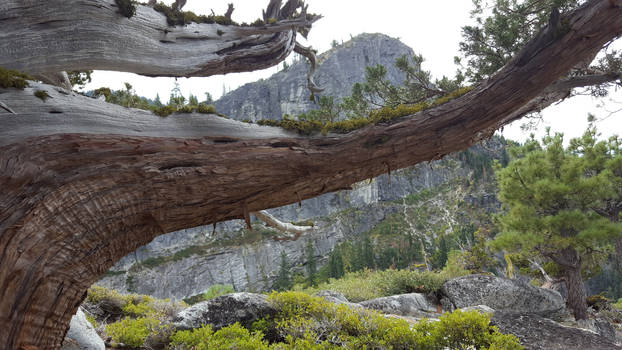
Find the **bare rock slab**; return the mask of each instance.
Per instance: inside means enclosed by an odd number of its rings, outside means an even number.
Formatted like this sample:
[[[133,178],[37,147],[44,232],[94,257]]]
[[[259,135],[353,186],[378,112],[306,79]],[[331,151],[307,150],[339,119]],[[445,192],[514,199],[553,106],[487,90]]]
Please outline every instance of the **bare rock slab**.
[[[277,310],[267,301],[266,295],[242,292],[225,295],[203,302],[194,305],[180,312],[172,321],[177,329],[184,330],[199,328],[203,325],[211,324],[214,329],[219,329],[238,322],[245,327],[249,327],[255,321],[261,318],[275,314]]]
[[[428,296],[424,294],[414,293],[410,293],[408,294],[396,295],[364,301],[359,304],[366,308],[376,310],[388,314],[406,316],[425,317],[440,311],[438,301],[433,297]]]
[[[622,347],[618,346],[608,339],[594,332],[577,328],[569,327],[560,324],[552,320],[533,314],[517,314],[505,312],[496,312],[491,321],[492,324],[497,326],[502,333],[508,333],[517,336],[526,350],[568,350],[572,349],[589,350],[607,350],[622,349]]]
[[[70,328],[63,342],[62,350],[105,350],[105,345],[103,340],[99,336],[92,325],[87,319],[81,308],[80,308],[75,316],[73,316],[70,323]]]
[[[552,290],[534,287],[524,282],[486,275],[470,275],[449,280],[442,286],[441,291],[443,295],[443,306],[447,309],[462,309],[470,306],[485,305],[497,311],[519,313],[533,313],[544,317],[556,319],[562,318],[567,313],[564,300],[558,292]]]

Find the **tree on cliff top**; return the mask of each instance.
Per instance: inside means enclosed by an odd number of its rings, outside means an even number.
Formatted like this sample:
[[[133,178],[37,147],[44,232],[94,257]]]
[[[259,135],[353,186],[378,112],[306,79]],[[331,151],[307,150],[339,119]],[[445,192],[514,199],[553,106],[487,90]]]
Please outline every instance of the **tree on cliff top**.
[[[588,62],[622,31],[622,0],[591,0],[560,15],[558,10],[541,9],[549,19],[545,27],[526,34],[524,46],[499,70],[461,96],[418,109],[400,108],[350,133],[307,136],[277,128],[240,123],[211,114],[190,113],[162,118],[144,111],[125,108],[90,99],[55,86],[34,82],[15,72],[0,71],[0,189],[0,344],[11,349],[59,349],[70,322],[88,287],[121,258],[162,233],[244,217],[250,223],[250,213],[347,188],[353,183],[411,165],[439,158],[491,136],[501,126],[567,96],[570,89],[615,80],[614,76],[596,71],[579,76],[571,72]],[[298,0],[270,0],[262,19],[251,25],[237,24],[227,17],[175,13],[139,4],[130,12],[120,9],[114,0],[51,0],[43,2],[0,1],[0,65],[65,86],[70,81],[62,71],[117,70],[152,76],[201,76],[255,70],[279,64],[293,51],[310,52],[296,42],[296,35],[307,33],[315,19]]]
[[[594,135],[593,130],[588,130],[584,138],[571,141],[572,146],[564,149],[562,134],[545,136],[541,143],[533,139],[512,151],[515,158],[506,168],[498,170],[499,198],[508,210],[507,214],[499,217],[504,231],[491,244],[497,248],[539,256],[552,261],[562,268],[568,292],[568,306],[572,309],[576,319],[587,319],[586,294],[582,274],[600,266],[612,247],[611,243],[622,236],[622,227],[592,210],[609,198],[615,185],[612,181],[611,174],[604,166],[595,172],[594,159],[607,158],[608,148],[602,146],[607,143],[583,142]]]

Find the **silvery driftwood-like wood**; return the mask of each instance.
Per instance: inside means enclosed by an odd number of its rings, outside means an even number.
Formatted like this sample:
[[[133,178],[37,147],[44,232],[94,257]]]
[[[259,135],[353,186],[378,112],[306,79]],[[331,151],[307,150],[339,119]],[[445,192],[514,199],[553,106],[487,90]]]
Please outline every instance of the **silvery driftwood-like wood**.
[[[120,14],[114,0],[49,0],[43,1],[3,0],[0,4],[0,66],[33,74],[65,71],[98,69],[130,72],[150,76],[204,76],[257,70],[276,65],[287,57],[295,47],[296,29],[310,26],[313,20],[309,21],[305,18],[283,19],[274,24],[257,27],[226,26],[217,24],[193,24],[173,27],[169,26],[164,15],[147,6],[138,5],[135,17],[127,18]],[[278,8],[282,1],[272,1]]]

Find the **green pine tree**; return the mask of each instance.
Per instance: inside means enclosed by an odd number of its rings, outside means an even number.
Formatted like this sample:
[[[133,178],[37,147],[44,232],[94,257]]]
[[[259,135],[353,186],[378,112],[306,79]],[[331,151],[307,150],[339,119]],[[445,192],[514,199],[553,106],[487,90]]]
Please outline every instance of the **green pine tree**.
[[[281,261],[280,265],[279,272],[272,288],[279,291],[284,291],[288,290],[292,288],[293,284],[290,274],[290,265],[287,259],[287,256],[284,250],[281,253]]]
[[[344,265],[341,250],[339,247],[336,247],[331,253],[329,257],[328,272],[328,277],[337,279],[343,277],[344,273]]]
[[[363,265],[366,268],[374,269],[376,264],[375,263],[375,256],[374,251],[370,237],[366,234],[363,241],[362,255],[362,259]]]
[[[611,249],[611,242],[621,235],[619,227],[610,221],[596,214],[592,209],[602,198],[606,197],[611,185],[606,173],[588,174],[584,157],[570,149],[565,149],[563,145],[563,135],[559,134],[552,136],[547,133],[541,143],[532,138],[523,145],[512,150],[513,159],[506,168],[497,170],[500,191],[499,197],[508,213],[500,217],[503,231],[492,243],[493,247],[511,252],[536,255],[554,262],[561,270],[565,278],[568,294],[568,306],[573,312],[576,319],[587,319],[586,294],[582,274],[600,265],[605,255],[601,253]]]
[[[571,140],[569,148],[572,152],[580,156],[587,176],[603,176],[608,179],[602,183],[609,187],[604,191],[604,196],[600,197],[598,203],[591,208],[598,214],[616,224],[622,220],[622,138],[614,136],[605,141],[597,141],[598,133],[596,128],[591,125],[581,138]],[[616,261],[618,265],[618,268],[622,268],[622,237],[616,239],[615,244]],[[591,114],[588,120],[591,122],[595,119]]]
[[[308,239],[306,247],[306,267],[307,273],[306,284],[309,286],[317,286],[317,260],[315,256],[314,247],[312,241]]]

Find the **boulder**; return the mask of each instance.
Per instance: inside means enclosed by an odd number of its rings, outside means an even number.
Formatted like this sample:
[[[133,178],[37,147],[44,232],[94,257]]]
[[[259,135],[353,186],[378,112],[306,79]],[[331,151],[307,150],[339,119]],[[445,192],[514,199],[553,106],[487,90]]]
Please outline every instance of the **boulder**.
[[[533,313],[547,318],[562,319],[567,313],[564,300],[558,292],[548,289],[534,287],[524,282],[487,275],[470,275],[449,280],[441,287],[442,303],[445,309],[452,310],[456,308],[462,308],[479,305],[485,305],[497,311],[519,313]]]
[[[477,311],[483,314],[488,314],[493,315],[495,312],[495,310],[485,305],[477,305],[475,306],[471,306],[459,309],[459,310],[467,312],[470,311]]]
[[[363,308],[360,304],[349,302],[345,296],[341,293],[333,291],[328,290],[324,290],[316,293],[317,296],[322,298],[332,303],[340,305],[346,305],[352,308]]]
[[[579,327],[592,331],[609,340],[615,343],[616,339],[616,331],[614,327],[610,322],[603,318],[593,318],[595,319],[582,320],[578,321]]]
[[[214,329],[219,329],[237,322],[246,327],[250,327],[253,322],[259,319],[267,316],[274,315],[277,311],[267,300],[267,295],[241,292],[225,295],[203,302],[194,305],[178,313],[173,320],[174,325],[177,329],[184,330],[199,328],[203,325],[211,324]]]
[[[334,303],[348,303],[349,301],[342,293],[330,290],[322,290],[318,292],[317,291],[316,295]]]
[[[435,315],[441,311],[437,300],[433,297],[427,296],[425,294],[413,293],[385,297],[364,301],[358,304],[366,308],[377,310],[383,313],[403,316],[424,317]]]
[[[622,349],[611,341],[594,332],[577,328],[569,327],[560,324],[552,320],[533,314],[518,314],[506,312],[496,312],[491,321],[491,323],[499,328],[500,332],[517,336],[526,350],[568,350],[572,349],[591,350],[605,350]]]
[[[85,314],[80,307],[76,315],[73,316],[70,322],[70,328],[62,344],[62,350],[105,350],[105,345],[103,340],[99,337],[91,323],[87,320]]]

